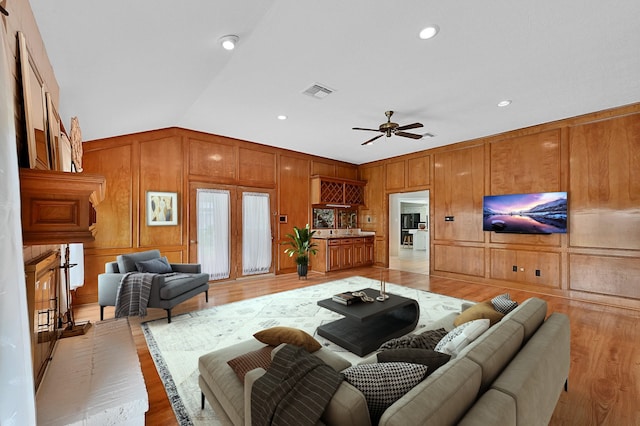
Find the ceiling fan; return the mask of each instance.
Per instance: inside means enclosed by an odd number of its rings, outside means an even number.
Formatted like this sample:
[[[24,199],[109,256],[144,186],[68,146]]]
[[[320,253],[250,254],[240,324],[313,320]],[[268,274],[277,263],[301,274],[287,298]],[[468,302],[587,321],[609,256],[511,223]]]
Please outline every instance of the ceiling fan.
[[[363,128],[355,127],[352,130],[361,130],[381,132],[382,134],[374,137],[361,144],[364,145],[368,145],[372,143],[377,139],[383,136],[391,137],[389,136],[394,135],[416,139],[421,139],[423,135],[405,132],[404,130],[406,130],[423,127],[422,123],[416,123],[400,126],[397,123],[391,122],[391,117],[395,111],[386,111],[385,114],[388,119],[386,123],[381,124],[378,129]]]

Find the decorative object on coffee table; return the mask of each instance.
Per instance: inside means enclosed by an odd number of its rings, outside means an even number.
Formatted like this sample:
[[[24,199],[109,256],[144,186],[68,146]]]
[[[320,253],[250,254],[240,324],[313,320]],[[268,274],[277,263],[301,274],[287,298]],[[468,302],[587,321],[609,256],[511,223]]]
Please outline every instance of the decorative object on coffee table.
[[[285,249],[284,253],[291,257],[295,256],[295,261],[297,265],[298,278],[302,277],[306,279],[308,268],[309,254],[315,255],[317,252],[317,243],[312,242],[312,238],[316,231],[311,231],[309,223],[303,228],[294,227],[294,234],[286,234],[290,241],[285,241],[283,244],[292,246]]]
[[[380,295],[375,299],[378,301],[383,302],[390,297],[386,294],[386,281],[382,278],[382,274],[381,272],[380,289]]]

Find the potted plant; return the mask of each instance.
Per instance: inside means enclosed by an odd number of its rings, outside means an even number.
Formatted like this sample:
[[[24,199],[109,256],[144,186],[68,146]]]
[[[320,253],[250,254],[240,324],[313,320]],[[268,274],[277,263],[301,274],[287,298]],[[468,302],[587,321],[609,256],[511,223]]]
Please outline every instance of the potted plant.
[[[308,224],[303,228],[294,227],[294,233],[285,235],[290,239],[282,244],[291,246],[284,250],[284,253],[291,257],[295,256],[295,261],[297,265],[298,277],[306,277],[308,269],[309,254],[315,255],[317,252],[317,243],[312,242],[312,238],[316,231],[311,231],[309,224]]]

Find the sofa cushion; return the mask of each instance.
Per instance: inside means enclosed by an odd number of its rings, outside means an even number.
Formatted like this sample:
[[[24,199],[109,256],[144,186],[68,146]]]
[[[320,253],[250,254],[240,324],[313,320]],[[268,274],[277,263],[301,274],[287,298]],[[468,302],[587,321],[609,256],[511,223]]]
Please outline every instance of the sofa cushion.
[[[288,327],[278,326],[256,332],[253,336],[258,340],[269,345],[276,346],[285,343],[303,347],[309,352],[314,352],[320,349],[322,345],[310,335],[304,331],[299,329]]]
[[[458,354],[459,357],[465,357],[481,366],[482,372],[481,393],[487,390],[493,382],[520,350],[523,340],[524,333],[522,325],[514,321],[501,321],[484,333],[471,343]]]
[[[155,273],[160,274],[169,273],[173,272],[168,260],[165,255],[162,257],[145,261],[139,261],[135,263],[138,272],[149,273]]]
[[[242,354],[259,349],[266,345],[254,339],[250,339],[231,346],[214,351],[204,355],[200,356],[198,363],[199,372],[202,379],[207,385],[233,424],[237,425],[244,424],[244,388],[243,383],[239,381],[233,369],[228,365],[228,361]]]
[[[489,388],[466,414],[462,420],[458,423],[458,426],[495,425],[513,425],[518,424],[516,418],[516,402],[512,396],[506,394]]]
[[[378,362],[400,362],[420,364],[428,366],[427,376],[431,374],[451,359],[451,355],[427,349],[407,348],[401,348],[382,351],[377,354],[377,358]]]
[[[384,343],[380,346],[379,350],[407,348],[434,349],[441,339],[448,333],[443,327],[435,330],[427,330],[422,333],[416,334],[411,334],[397,338],[392,339]]]
[[[457,327],[446,335],[438,344],[434,350],[448,354],[456,357],[460,351],[489,328],[490,321],[487,319],[479,319],[477,320],[469,321]]]
[[[247,372],[257,368],[268,369],[271,363],[271,354],[274,348],[273,346],[265,346],[265,347],[240,355],[226,362],[234,371],[240,381],[244,383],[244,379]]]
[[[467,410],[472,406],[477,397],[481,379],[481,369],[477,364],[465,358],[455,358],[425,379],[387,409],[380,420],[379,425],[449,425],[456,424]]]
[[[366,364],[349,367],[342,372],[346,380],[363,393],[368,405],[369,413],[374,424],[378,421],[384,410],[405,394],[412,388],[423,380],[428,369],[426,365],[393,362],[393,363]]]
[[[490,300],[492,304],[497,311],[502,313],[506,315],[517,307],[518,303],[515,301],[511,300],[510,295],[506,293],[495,297]]]
[[[524,342],[526,342],[536,331],[543,322],[546,316],[547,310],[547,304],[544,300],[534,297],[532,297],[521,303],[519,307],[508,314],[503,319],[503,321],[512,320],[516,321],[523,325],[524,329]]]
[[[485,301],[474,305],[465,310],[454,320],[454,324],[456,327],[466,322],[478,319],[489,319],[491,327],[492,326],[503,318],[505,314],[498,312],[490,301]]]
[[[548,424],[552,415],[569,373],[570,363],[570,328],[568,316],[560,313],[553,313],[538,329],[538,330],[518,353],[500,376],[494,381],[491,388],[512,396],[516,401],[516,408],[517,424],[526,424],[531,423],[531,419],[536,419],[537,424]]]
[[[136,263],[137,262],[145,261],[153,259],[160,258],[160,250],[150,250],[148,251],[118,255],[116,259],[118,264],[119,271],[120,273],[137,272]]]
[[[160,278],[164,278],[164,283],[160,289],[159,294],[161,299],[166,300],[170,300],[182,294],[197,288],[208,282],[209,277],[207,273],[195,274],[179,274],[168,274]]]

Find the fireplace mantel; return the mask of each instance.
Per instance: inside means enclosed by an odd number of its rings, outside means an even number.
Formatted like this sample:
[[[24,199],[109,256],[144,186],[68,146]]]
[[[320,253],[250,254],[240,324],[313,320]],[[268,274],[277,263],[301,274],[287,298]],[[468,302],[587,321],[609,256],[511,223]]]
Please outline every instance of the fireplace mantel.
[[[96,217],[95,207],[104,199],[106,187],[105,178],[100,175],[84,173],[74,173],[46,170],[40,170],[21,168],[20,175],[23,245],[40,245],[74,243],[85,243],[94,241]]]

